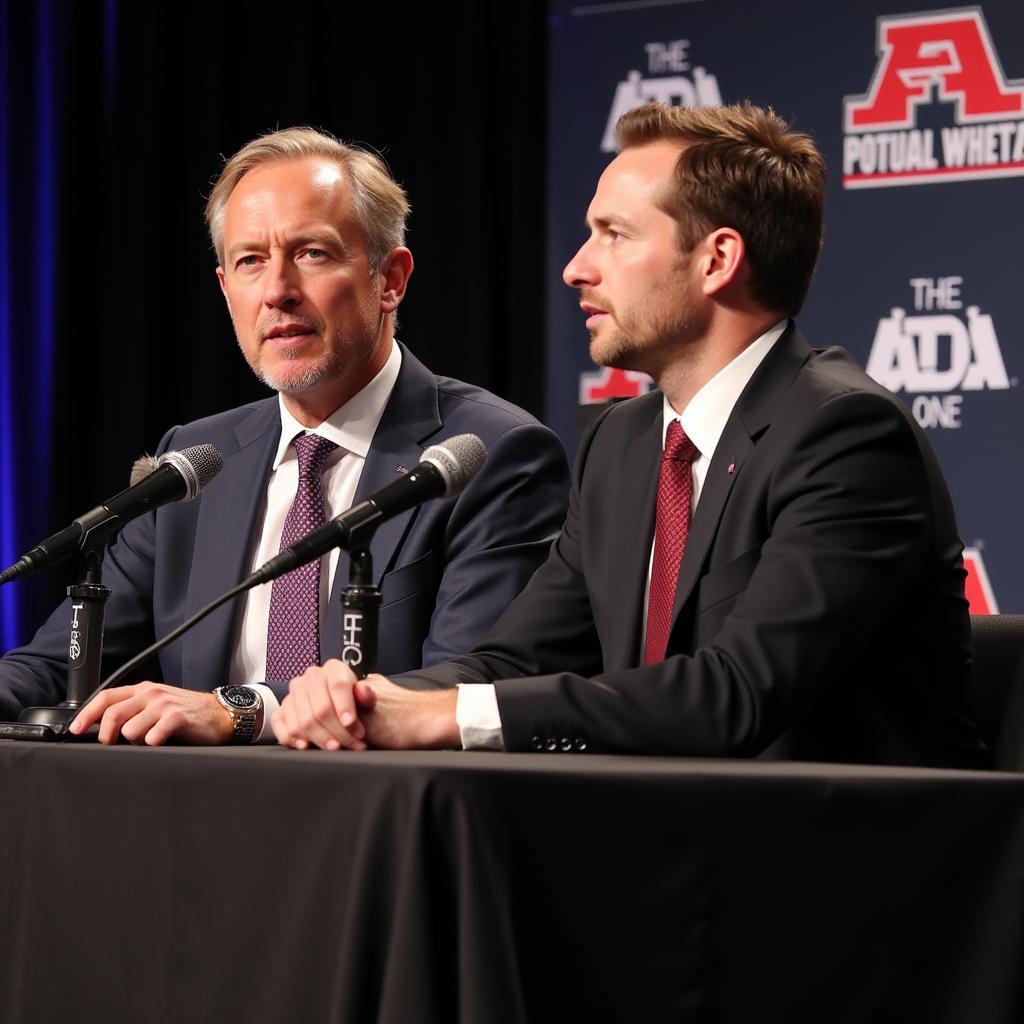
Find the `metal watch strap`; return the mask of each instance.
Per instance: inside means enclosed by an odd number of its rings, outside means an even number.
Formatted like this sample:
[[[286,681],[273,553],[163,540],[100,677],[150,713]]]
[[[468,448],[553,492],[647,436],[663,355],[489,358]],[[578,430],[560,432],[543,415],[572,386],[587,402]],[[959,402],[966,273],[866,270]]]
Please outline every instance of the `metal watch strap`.
[[[256,734],[256,721],[257,715],[256,711],[241,713],[232,710],[233,728],[230,744],[251,744]]]
[[[242,710],[234,706],[225,699],[222,693],[223,687],[217,687],[213,692],[222,706],[232,716],[233,728],[229,743],[233,745],[238,744],[251,744],[258,732],[258,719],[263,711],[262,697],[259,702],[252,710]]]

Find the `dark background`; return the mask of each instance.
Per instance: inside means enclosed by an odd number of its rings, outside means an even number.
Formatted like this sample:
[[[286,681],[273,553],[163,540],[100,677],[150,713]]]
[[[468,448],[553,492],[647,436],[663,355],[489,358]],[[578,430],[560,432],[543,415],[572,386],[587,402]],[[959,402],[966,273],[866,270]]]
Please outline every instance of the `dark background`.
[[[433,370],[481,384],[540,415],[543,405],[543,274],[546,65],[546,3],[357,4],[318,0],[271,6],[220,2],[0,2],[0,223],[3,236],[0,341],[0,393],[7,460],[0,477],[5,563],[127,484],[131,463],[171,426],[267,394],[241,359],[220,293],[202,214],[206,194],[225,156],[265,130],[307,123],[381,150],[413,202],[408,239],[417,264],[401,317],[400,336]],[[0,649],[27,638],[67,582],[54,572],[0,590]]]
[[[904,399],[963,398],[961,427],[927,430],[951,488],[961,533],[993,587],[999,611],[1024,611],[1024,559],[1017,514],[1024,412],[1018,389],[1024,364],[1023,266],[1019,253],[1024,176],[890,188],[842,188],[843,99],[866,93],[878,64],[879,18],[940,10],[933,0],[791,0],[767,6],[752,0],[552,0],[366,4],[318,1],[276,7],[111,0],[0,0],[0,561],[4,564],[126,484],[130,465],[170,427],[264,394],[238,353],[216,281],[202,214],[206,193],[224,158],[254,136],[279,127],[308,123],[381,149],[412,200],[409,241],[418,265],[401,312],[400,336],[432,369],[486,386],[540,416],[574,447],[580,377],[592,368],[576,296],[561,283],[561,268],[584,236],[583,217],[594,182],[609,158],[599,145],[616,91],[631,73],[652,81],[672,72],[647,66],[647,46],[685,38],[691,77],[698,67],[716,78],[722,100],[767,102],[815,139],[830,167],[824,250],[800,326],[814,345],[842,344],[864,365],[882,320],[897,306],[913,314],[910,278],[962,277],[962,301],[992,318],[1011,387]],[[26,638],[64,589],[61,571],[0,588],[0,651]],[[1024,83],[1024,7],[1019,0],[983,0],[979,7],[1006,79]],[[916,124],[938,130],[953,118],[952,101],[934,98],[919,108]]]

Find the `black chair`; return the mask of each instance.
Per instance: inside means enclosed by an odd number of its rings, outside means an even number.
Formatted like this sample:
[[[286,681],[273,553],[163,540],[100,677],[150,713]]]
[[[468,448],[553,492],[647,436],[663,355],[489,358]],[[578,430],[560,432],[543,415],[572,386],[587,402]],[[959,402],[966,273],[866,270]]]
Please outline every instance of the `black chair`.
[[[978,726],[984,739],[993,753],[993,767],[999,770],[1024,772],[1024,615],[997,614],[972,616],[971,621],[975,655],[971,696]]]

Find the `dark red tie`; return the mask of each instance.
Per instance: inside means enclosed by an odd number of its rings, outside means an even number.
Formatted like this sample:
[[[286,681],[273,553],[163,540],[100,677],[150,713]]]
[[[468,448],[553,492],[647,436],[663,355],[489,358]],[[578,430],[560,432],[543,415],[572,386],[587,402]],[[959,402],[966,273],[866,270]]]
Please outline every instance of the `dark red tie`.
[[[649,592],[644,658],[645,665],[664,660],[673,614],[673,607],[681,560],[684,552],[691,516],[692,474],[691,463],[701,454],[684,433],[678,420],[673,420],[668,426],[659,477],[654,551]]]

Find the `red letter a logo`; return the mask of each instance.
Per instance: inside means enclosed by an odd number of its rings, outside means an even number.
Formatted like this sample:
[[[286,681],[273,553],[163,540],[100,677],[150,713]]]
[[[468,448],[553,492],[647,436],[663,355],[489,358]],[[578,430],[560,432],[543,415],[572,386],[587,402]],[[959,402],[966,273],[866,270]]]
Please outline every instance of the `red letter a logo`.
[[[925,15],[878,18],[878,61],[868,95],[844,99],[846,133],[915,127],[914,108],[919,104],[931,102],[933,85],[936,99],[956,102],[956,121],[965,123],[1024,117],[1024,85],[1006,81],[979,7]]]

